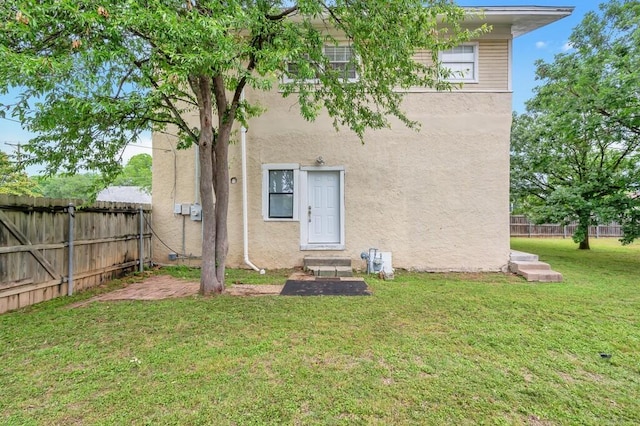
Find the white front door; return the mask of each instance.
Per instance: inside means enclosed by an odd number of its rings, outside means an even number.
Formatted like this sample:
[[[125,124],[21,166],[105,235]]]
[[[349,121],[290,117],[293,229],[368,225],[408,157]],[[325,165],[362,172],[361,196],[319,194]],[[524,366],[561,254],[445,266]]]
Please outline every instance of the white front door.
[[[308,244],[341,244],[341,216],[340,171],[309,171],[307,180],[308,182],[308,202],[307,206]]]

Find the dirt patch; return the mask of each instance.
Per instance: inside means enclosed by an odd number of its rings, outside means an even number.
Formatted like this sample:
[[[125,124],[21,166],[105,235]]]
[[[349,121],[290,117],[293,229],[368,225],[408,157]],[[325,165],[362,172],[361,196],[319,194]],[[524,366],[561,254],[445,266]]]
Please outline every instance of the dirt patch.
[[[225,293],[235,296],[253,296],[274,295],[279,295],[284,285],[255,285],[235,284],[225,290]]]
[[[194,296],[198,294],[200,283],[195,281],[188,281],[176,278],[166,275],[156,275],[148,278],[141,282],[130,284],[124,288],[100,295],[84,301],[69,306],[72,307],[80,307],[96,301],[146,300],[156,300]],[[235,284],[225,290],[225,294],[236,296],[278,295],[284,285],[253,285]]]

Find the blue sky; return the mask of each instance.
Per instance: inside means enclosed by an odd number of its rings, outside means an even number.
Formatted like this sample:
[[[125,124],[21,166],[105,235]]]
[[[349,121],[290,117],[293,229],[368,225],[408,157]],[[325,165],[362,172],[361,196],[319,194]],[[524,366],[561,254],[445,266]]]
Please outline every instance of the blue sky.
[[[550,63],[556,54],[563,52],[567,47],[567,42],[573,28],[580,23],[585,13],[598,10],[599,4],[607,0],[457,0],[457,4],[464,6],[559,6],[576,7],[571,15],[556,22],[514,39],[513,44],[513,109],[520,113],[525,111],[524,103],[532,96],[532,90],[538,84],[535,80],[535,60],[542,59]]]
[[[567,42],[573,28],[580,23],[585,13],[592,10],[598,10],[599,3],[606,0],[458,0],[457,3],[462,6],[568,6],[576,7],[573,14],[568,17],[547,26],[515,39],[513,43],[513,88],[514,92],[513,103],[514,110],[521,112],[525,111],[524,102],[532,96],[532,89],[536,86],[534,62],[538,59],[542,59],[548,62],[552,61],[555,54],[560,53],[566,48]],[[22,129],[19,123],[6,119],[0,119],[0,150],[7,152],[13,152],[14,148],[5,144],[12,143],[26,142],[32,136]],[[130,147],[124,155],[125,162],[131,156],[142,152],[151,153],[150,135],[146,135],[139,143],[142,147]],[[9,103],[16,94],[15,92],[6,96],[0,96],[0,103]],[[33,169],[29,171],[33,173],[37,171]]]

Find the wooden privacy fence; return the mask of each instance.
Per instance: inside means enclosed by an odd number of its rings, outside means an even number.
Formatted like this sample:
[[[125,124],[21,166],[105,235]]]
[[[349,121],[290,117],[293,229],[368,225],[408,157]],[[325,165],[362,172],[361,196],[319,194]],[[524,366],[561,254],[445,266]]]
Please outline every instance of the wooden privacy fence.
[[[100,203],[77,209],[67,200],[8,196],[0,194],[0,313],[19,308],[97,285],[131,270],[141,269],[145,263],[151,264],[151,206],[120,203]]]
[[[537,225],[530,222],[526,216],[522,215],[512,215],[510,222],[510,235],[513,237],[560,237],[567,238],[572,236],[577,227],[577,223],[573,222],[568,225],[552,224],[541,224]],[[616,223],[611,223],[605,225],[591,226],[589,229],[589,235],[592,237],[622,237],[623,233],[620,225]]]

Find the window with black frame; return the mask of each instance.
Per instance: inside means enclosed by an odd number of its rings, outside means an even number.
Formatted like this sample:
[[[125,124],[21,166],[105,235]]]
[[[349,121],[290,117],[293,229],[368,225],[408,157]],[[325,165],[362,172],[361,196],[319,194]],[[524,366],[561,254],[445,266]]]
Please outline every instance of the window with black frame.
[[[269,170],[268,195],[269,204],[268,209],[269,218],[286,219],[292,219],[294,215],[294,174],[293,170]]]

